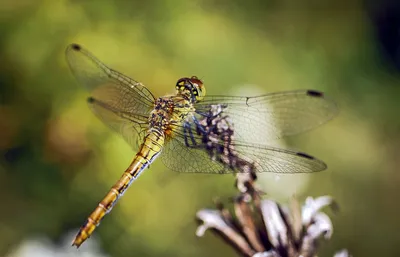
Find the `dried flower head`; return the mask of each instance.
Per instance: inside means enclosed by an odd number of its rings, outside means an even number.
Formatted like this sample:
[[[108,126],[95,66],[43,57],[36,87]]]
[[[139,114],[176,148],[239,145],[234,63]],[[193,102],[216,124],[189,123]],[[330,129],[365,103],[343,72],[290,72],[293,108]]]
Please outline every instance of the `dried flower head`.
[[[200,237],[204,235],[206,230],[210,229],[215,233],[223,238],[238,251],[241,255],[254,257],[279,256],[316,256],[321,238],[329,241],[333,232],[333,226],[329,217],[321,211],[324,207],[329,206],[336,210],[339,208],[330,196],[323,196],[316,198],[308,197],[302,207],[297,200],[293,198],[289,207],[268,199],[261,199],[262,192],[255,187],[256,175],[253,173],[242,174],[237,174],[236,185],[240,193],[234,199],[234,216],[219,202],[216,210],[207,209],[203,209],[197,212],[197,218],[201,223],[195,234]],[[343,250],[334,255],[340,257],[350,256],[347,250]]]
[[[202,142],[206,144],[210,158],[223,164],[236,172],[236,186],[239,191],[238,195],[233,198],[234,216],[221,203],[217,203],[217,210],[204,209],[197,212],[197,218],[201,223],[196,232],[197,236],[203,236],[206,230],[210,229],[220,235],[240,253],[244,256],[260,257],[265,256],[316,256],[320,239],[330,240],[334,228],[329,217],[320,210],[326,206],[330,206],[337,210],[337,206],[331,197],[325,196],[316,198],[308,197],[302,207],[296,199],[292,200],[290,208],[271,200],[260,198],[264,194],[257,186],[255,182],[257,178],[255,166],[252,161],[246,159],[238,153],[232,143],[234,139],[234,127],[228,116],[223,114],[223,105],[212,105],[209,111],[209,115],[199,121],[198,134],[202,135]],[[348,256],[347,251],[342,251],[336,256]]]

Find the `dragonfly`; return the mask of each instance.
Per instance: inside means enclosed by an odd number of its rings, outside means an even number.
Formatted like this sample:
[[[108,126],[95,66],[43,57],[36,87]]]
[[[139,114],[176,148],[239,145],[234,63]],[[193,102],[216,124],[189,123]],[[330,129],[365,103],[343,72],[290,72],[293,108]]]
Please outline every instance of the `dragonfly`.
[[[243,171],[218,158],[211,158],[205,137],[210,132],[201,120],[212,120],[212,108],[219,106],[222,114],[231,118],[235,137],[229,141],[230,146],[235,148],[235,155],[248,163],[258,172],[289,173],[308,173],[321,171],[327,168],[324,162],[306,153],[268,145],[268,141],[294,135],[308,131],[332,119],[338,113],[335,102],[326,97],[324,93],[314,90],[300,90],[271,93],[252,97],[238,96],[206,95],[206,89],[202,80],[195,76],[179,78],[175,85],[175,94],[168,95],[156,98],[145,85],[107,66],[79,44],[70,44],[66,50],[66,59],[74,76],[90,93],[87,102],[94,114],[108,126],[121,135],[136,153],[132,161],[120,178],[112,187],[81,227],[72,245],[78,247],[91,236],[103,218],[113,207],[126,190],[158,156],[167,168],[179,172],[225,174]],[[226,149],[226,142],[213,140],[214,149]],[[229,154],[224,157],[229,159]]]

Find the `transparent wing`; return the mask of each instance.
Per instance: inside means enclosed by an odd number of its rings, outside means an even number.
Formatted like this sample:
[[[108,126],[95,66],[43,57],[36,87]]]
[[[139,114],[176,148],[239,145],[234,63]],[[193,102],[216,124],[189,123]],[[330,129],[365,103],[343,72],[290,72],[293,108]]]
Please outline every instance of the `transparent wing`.
[[[212,150],[204,143],[204,139],[201,135],[195,134],[190,135],[184,132],[184,126],[175,126],[173,136],[166,145],[161,156],[163,163],[172,170],[180,172],[201,173],[216,173],[221,174],[228,173],[241,172],[242,171],[233,169],[221,162],[216,157],[214,161],[210,152],[214,153],[226,146],[224,141],[220,140],[214,143]],[[249,144],[235,140],[229,144],[235,151],[236,155],[230,155],[231,161],[239,161],[253,164],[256,172],[291,173],[308,173],[321,171],[326,169],[326,164],[322,161],[308,154],[296,151],[258,144]],[[196,126],[192,122],[191,126]]]
[[[99,118],[107,125],[122,136],[127,143],[131,146],[133,150],[138,151],[139,147],[144,141],[145,133],[148,127],[148,123],[143,121],[144,122],[140,122],[136,115],[131,113],[121,111],[110,106],[93,98],[89,98],[88,102],[92,110],[96,115]]]
[[[308,154],[291,150],[259,145],[235,145],[236,150],[238,153],[238,157],[254,163],[256,172],[290,173],[305,173],[318,172],[326,169],[327,167],[324,162]]]
[[[139,141],[143,136],[143,130],[147,127],[149,115],[154,106],[155,99],[151,92],[144,86],[140,83],[108,67],[100,61],[87,50],[76,44],[71,44],[66,50],[66,59],[74,75],[80,83],[90,91],[91,95],[88,99],[89,106],[92,110],[103,122],[122,135],[127,142],[135,149]]]
[[[225,106],[223,113],[231,118],[235,128],[235,137],[239,140],[246,143],[254,143],[269,144],[271,139],[272,140],[305,132],[322,124],[333,118],[337,114],[338,110],[336,104],[332,101],[325,97],[323,93],[312,90],[299,90],[274,93],[253,97],[229,96],[206,96],[203,101],[195,104],[197,113],[207,113],[211,105],[221,104]]]
[[[324,98],[322,93],[311,91],[296,91],[271,94],[266,96],[252,98],[232,97],[213,97],[211,101],[206,99],[205,103],[197,105],[195,119],[189,119],[181,126],[173,127],[173,138],[171,142],[179,141],[179,147],[173,147],[165,152],[166,159],[165,164],[176,171],[180,167],[173,167],[170,163],[179,162],[190,168],[186,170],[182,167],[179,171],[220,173],[241,172],[254,168],[256,172],[293,173],[305,173],[321,171],[327,168],[325,163],[305,153],[274,147],[259,143],[264,135],[271,131],[273,137],[296,134],[312,128],[332,118],[336,111],[336,107],[333,102]],[[198,162],[195,156],[200,156],[200,149],[205,153],[206,158],[200,158]],[[213,161],[212,165],[202,160],[207,158]],[[215,162],[219,165],[215,169]],[[240,122],[240,118],[245,119]]]
[[[174,171],[180,172],[197,173],[215,173],[219,174],[226,173],[231,173],[234,171],[226,168],[222,163],[216,161],[212,161],[208,153],[202,148],[191,148],[186,146],[184,142],[184,138],[180,136],[177,136],[169,140],[165,146],[162,153],[161,157],[160,157],[165,166]]]

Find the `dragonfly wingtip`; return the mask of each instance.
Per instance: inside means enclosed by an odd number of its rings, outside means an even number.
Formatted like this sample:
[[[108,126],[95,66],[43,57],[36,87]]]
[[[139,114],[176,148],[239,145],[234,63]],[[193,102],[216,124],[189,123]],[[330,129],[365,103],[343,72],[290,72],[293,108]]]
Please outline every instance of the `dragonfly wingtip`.
[[[325,95],[321,92],[316,90],[307,90],[307,94],[310,96],[317,97],[322,97]]]
[[[95,100],[93,97],[88,97],[87,100],[88,103],[92,103],[96,101]]]
[[[297,152],[296,154],[301,157],[312,160],[315,159],[314,157],[308,154],[301,152]]]
[[[73,43],[72,45],[71,43],[71,48],[77,51],[81,50],[81,46],[79,44]]]

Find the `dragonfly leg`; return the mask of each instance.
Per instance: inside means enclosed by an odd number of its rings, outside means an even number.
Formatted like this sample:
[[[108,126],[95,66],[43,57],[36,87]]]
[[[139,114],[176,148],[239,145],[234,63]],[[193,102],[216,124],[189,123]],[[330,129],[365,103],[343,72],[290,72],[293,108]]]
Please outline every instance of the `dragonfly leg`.
[[[204,128],[200,123],[198,119],[194,116],[192,118],[195,124],[197,129],[197,133],[205,134],[206,132]]]
[[[184,135],[185,145],[188,147],[192,147],[197,145],[196,141],[195,141],[191,125],[187,122],[185,122],[184,125]],[[188,141],[188,137],[190,137],[191,141],[192,144],[190,145]]]
[[[202,136],[203,142],[206,146],[206,149],[212,160],[222,163],[229,169],[235,172],[244,172],[242,173],[254,172],[255,169],[254,164],[240,157],[233,144],[234,134],[234,130],[233,125],[228,115],[223,115],[224,106],[212,105],[208,114],[203,117],[205,118],[193,122],[197,125],[197,133]]]
[[[186,122],[183,126],[183,130],[184,136],[185,146],[189,147],[188,137],[187,132],[188,134],[187,128],[188,130]]]

